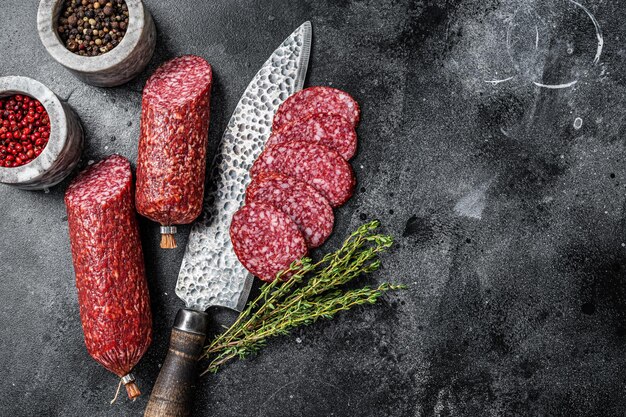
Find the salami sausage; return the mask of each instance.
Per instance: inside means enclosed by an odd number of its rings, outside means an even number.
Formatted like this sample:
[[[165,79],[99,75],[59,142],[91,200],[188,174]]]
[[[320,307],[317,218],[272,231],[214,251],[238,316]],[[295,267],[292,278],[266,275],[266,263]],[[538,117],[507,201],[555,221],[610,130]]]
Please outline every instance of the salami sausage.
[[[356,151],[357,143],[357,136],[353,124],[340,114],[324,113],[316,113],[305,119],[301,119],[295,120],[283,126],[272,133],[266,144],[267,147],[278,144],[296,140],[301,141],[317,143],[327,146],[337,151],[344,159],[349,160],[353,157]]]
[[[230,228],[230,235],[235,253],[246,269],[259,278],[266,281],[273,281],[276,277],[277,273],[286,269],[295,261],[300,259],[307,254],[307,247],[304,239],[295,223],[284,213],[272,205],[266,203],[252,202],[239,209],[233,216]]]
[[[212,75],[211,66],[201,57],[188,55],[176,58],[164,64],[149,78],[143,91],[140,136],[137,163],[137,181],[136,204],[139,213],[162,225],[161,231],[163,235],[161,246],[165,248],[177,247],[172,234],[176,232],[174,225],[191,223],[201,213],[204,189]]]
[[[360,110],[357,102],[347,93],[337,89],[329,87],[318,86],[304,89],[292,95],[281,104],[274,117],[273,122],[273,130],[278,130],[283,126],[293,121],[304,119],[315,113],[329,113],[343,115],[355,128],[360,118]]]
[[[246,197],[246,203],[262,202],[271,204],[285,213],[293,220],[302,234],[309,248],[315,248],[324,243],[332,231],[334,223],[334,217],[332,209],[327,200],[312,187],[294,178],[278,173],[265,173],[256,177],[247,188]]]
[[[329,202],[332,207],[338,207],[345,203],[353,194],[356,181],[350,164],[335,151],[323,145],[296,141],[272,146],[264,150],[253,165],[250,171],[251,176],[255,177],[261,173],[278,172],[291,176],[310,185],[323,195]]]
[[[72,255],[78,293],[79,306],[86,347],[90,355],[108,370],[123,378],[129,397],[134,398],[140,393],[130,372],[146,351],[152,340],[152,324],[149,295],[133,197],[132,175],[129,162],[119,155],[113,155],[84,170],[69,186],[65,195]]]

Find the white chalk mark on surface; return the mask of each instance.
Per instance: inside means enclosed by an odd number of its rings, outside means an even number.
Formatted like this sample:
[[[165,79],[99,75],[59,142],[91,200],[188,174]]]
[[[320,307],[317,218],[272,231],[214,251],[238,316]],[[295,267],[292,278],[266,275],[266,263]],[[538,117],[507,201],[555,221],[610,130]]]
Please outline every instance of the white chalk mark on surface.
[[[579,130],[582,126],[583,125],[583,121],[582,118],[578,117],[574,120],[574,126],[575,130]]]
[[[536,86],[549,89],[562,89],[571,87],[576,84],[579,80],[575,80],[568,83],[560,84],[545,84],[534,81],[533,82]]]
[[[597,41],[597,47],[595,56],[593,60],[594,65],[599,63],[603,49],[604,43],[602,29],[598,21],[588,8],[575,0],[567,0],[572,4],[585,12],[594,25]],[[508,21],[508,25],[506,33],[506,45],[507,53],[516,71],[520,72],[519,63],[514,59],[512,49],[514,45],[513,32],[516,26],[515,21],[520,10],[519,6],[510,18],[504,22]],[[579,81],[577,80],[566,83],[558,84],[546,84],[534,81],[533,84],[538,87],[550,89],[562,89],[571,87]],[[539,49],[540,34],[537,23],[535,26],[535,50]],[[516,77],[513,76],[508,78],[500,80],[482,80],[485,82],[494,85],[511,80]],[[574,51],[573,46],[568,45],[567,53],[571,55]],[[537,19],[542,20],[535,10],[533,13]]]
[[[536,38],[535,41],[535,50],[538,50],[539,44],[539,31],[537,25],[535,25]]]
[[[511,18],[507,29],[506,36],[506,43],[507,53],[509,57],[511,62],[516,69],[516,70],[520,70],[519,69],[513,57],[511,40],[512,33],[514,26],[516,17],[519,10],[519,6],[514,12]]]
[[[594,15],[583,5],[573,0],[568,0],[573,4],[581,8],[589,17],[592,21],[594,25],[596,31],[596,35],[598,42],[597,51],[593,63],[596,64],[599,62],[602,52],[604,43],[602,31],[600,26]]]
[[[292,382],[288,382],[281,386],[277,389],[263,402],[259,408],[260,410],[267,403],[271,400],[278,394],[286,388],[291,385],[295,385],[296,381],[290,381]]]
[[[261,405],[261,406],[257,408],[261,411],[265,405],[277,395],[280,393],[284,393],[284,390],[288,387],[295,384],[298,381],[292,381],[284,384],[274,391]],[[342,393],[346,398],[347,402],[347,406],[350,406],[351,400],[347,392],[339,387],[339,386],[329,382],[320,380],[315,378],[308,378],[311,380],[319,383],[320,384],[328,386],[335,389],[337,391]],[[293,399],[293,395],[289,395],[289,399]]]
[[[493,178],[472,190],[458,201],[453,209],[457,215],[482,220],[482,214],[486,206],[486,193],[493,181]]]
[[[484,80],[484,82],[489,83],[493,85],[496,85],[505,82],[509,81],[515,78],[515,76],[512,76],[505,79],[495,80]]]

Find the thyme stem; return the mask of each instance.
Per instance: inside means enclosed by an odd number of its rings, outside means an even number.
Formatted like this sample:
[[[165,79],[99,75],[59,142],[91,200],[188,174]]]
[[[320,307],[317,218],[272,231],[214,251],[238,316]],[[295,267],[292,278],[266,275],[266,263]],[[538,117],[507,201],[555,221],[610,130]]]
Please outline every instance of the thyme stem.
[[[392,244],[392,237],[376,233],[379,222],[373,221],[363,225],[348,237],[339,250],[328,254],[315,263],[308,257],[293,263],[286,271],[279,274],[273,282],[264,284],[261,288],[260,294],[252,301],[229,328],[213,340],[205,349],[202,357],[210,360],[207,368],[202,374],[218,371],[221,366],[233,359],[246,357],[259,351],[271,337],[287,334],[296,327],[309,325],[320,319],[331,319],[339,312],[349,310],[360,305],[373,304],[387,291],[403,289],[403,286],[384,283],[374,288],[366,286],[356,289],[344,289],[344,285],[361,275],[375,271],[381,266],[377,256],[389,249]]]

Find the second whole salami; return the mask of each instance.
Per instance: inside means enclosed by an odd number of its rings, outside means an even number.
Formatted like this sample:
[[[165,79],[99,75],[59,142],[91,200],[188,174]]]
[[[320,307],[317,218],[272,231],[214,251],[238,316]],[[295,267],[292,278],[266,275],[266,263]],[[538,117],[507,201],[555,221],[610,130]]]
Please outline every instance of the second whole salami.
[[[143,92],[140,134],[137,162],[137,181],[136,202],[138,213],[161,224],[162,241],[161,248],[173,248],[177,246],[173,236],[176,231],[175,225],[191,223],[201,213],[204,189],[212,80],[211,66],[201,57],[188,55],[173,59],[159,67],[148,80]]]
[[[80,313],[87,350],[96,361],[122,379],[130,398],[136,398],[140,393],[130,372],[146,351],[152,341],[152,318],[142,250],[138,229],[133,194],[132,175],[129,162],[119,155],[113,155],[84,170],[69,186],[65,195],[72,255],[77,287]]]

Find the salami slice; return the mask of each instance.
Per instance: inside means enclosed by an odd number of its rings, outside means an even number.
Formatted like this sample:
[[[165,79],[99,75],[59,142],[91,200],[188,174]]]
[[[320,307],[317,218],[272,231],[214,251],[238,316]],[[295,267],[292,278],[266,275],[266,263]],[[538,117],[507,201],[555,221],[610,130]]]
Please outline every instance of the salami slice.
[[[290,217],[299,228],[309,248],[315,248],[324,243],[332,231],[334,223],[334,217],[332,209],[327,200],[312,187],[294,178],[278,173],[265,173],[256,177],[247,188],[246,197],[246,203],[261,202],[272,204]]]
[[[289,123],[296,120],[302,120],[316,113],[329,113],[343,115],[355,128],[358,123],[360,118],[360,110],[357,102],[347,93],[337,89],[329,87],[318,86],[304,89],[292,95],[281,104],[274,117],[273,124],[273,130],[277,130]]]
[[[356,151],[357,143],[357,136],[353,124],[340,114],[324,113],[316,113],[305,119],[297,119],[283,126],[279,130],[273,131],[267,142],[266,147],[295,140],[322,144],[337,151],[344,159],[349,160],[353,157]]]
[[[332,207],[338,207],[345,203],[353,194],[356,181],[350,164],[335,151],[323,145],[296,141],[272,146],[264,150],[250,170],[251,177],[255,177],[260,174],[270,172],[279,172],[293,177],[310,185],[323,195],[329,202]]]
[[[87,350],[94,359],[125,382],[129,397],[134,398],[140,394],[130,373],[150,345],[152,337],[152,324],[149,295],[144,266],[144,261],[135,212],[130,164],[126,159],[118,155],[113,155],[95,164],[80,174],[70,185],[65,193],[71,247],[77,287],[80,313]]]
[[[257,202],[253,202],[239,209],[233,216],[230,228],[230,235],[235,253],[246,269],[259,278],[266,281],[273,281],[279,272],[287,269],[293,262],[302,258],[307,254],[307,247],[304,239],[298,228],[289,216],[270,204]]]
[[[172,235],[177,231],[173,225],[190,223],[201,213],[204,190],[212,76],[211,66],[201,57],[188,55],[176,58],[159,67],[148,80],[143,92],[140,136],[137,163],[137,181],[136,204],[139,213],[161,224],[163,237],[161,246],[165,248],[177,247]]]

